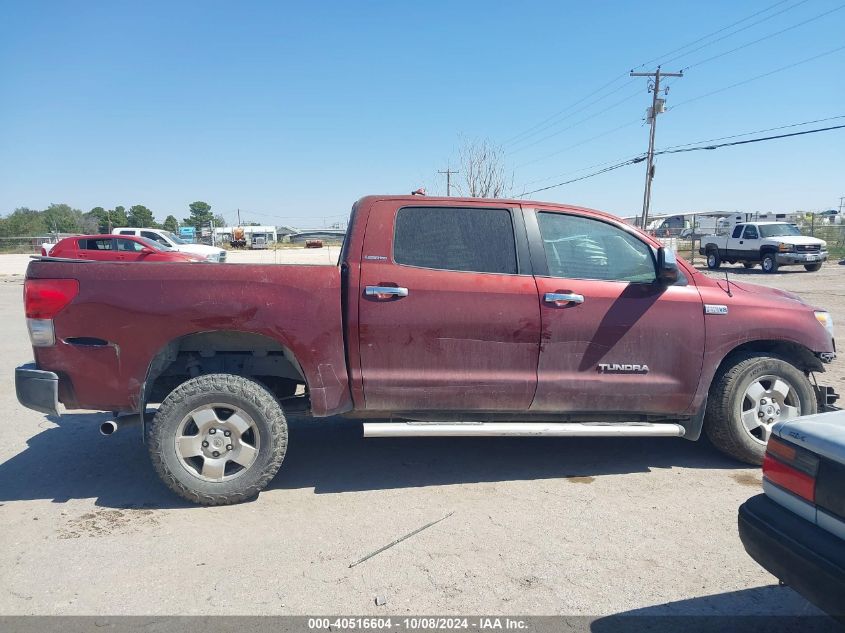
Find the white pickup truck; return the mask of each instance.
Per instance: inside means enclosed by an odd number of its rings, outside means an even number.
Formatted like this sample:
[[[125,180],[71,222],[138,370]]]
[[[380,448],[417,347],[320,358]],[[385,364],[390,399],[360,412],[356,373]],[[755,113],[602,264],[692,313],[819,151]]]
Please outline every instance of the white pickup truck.
[[[752,268],[760,262],[765,273],[776,273],[780,265],[803,265],[807,271],[817,271],[828,257],[825,240],[801,235],[799,231],[794,225],[783,222],[751,222],[737,224],[723,234],[710,235],[702,237],[699,252],[706,257],[708,269],[718,269],[723,262],[734,264],[740,261],[747,268]]]

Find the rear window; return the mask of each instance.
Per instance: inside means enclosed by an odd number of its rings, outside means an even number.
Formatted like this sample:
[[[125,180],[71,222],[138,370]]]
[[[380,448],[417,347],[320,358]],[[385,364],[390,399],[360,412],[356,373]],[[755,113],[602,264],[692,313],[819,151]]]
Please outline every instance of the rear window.
[[[84,239],[79,241],[79,248],[83,250],[97,250],[99,251],[112,250],[112,239]]]
[[[506,209],[461,208],[445,207],[408,207],[400,209],[397,213],[394,237],[394,261],[399,264],[444,270],[509,274],[517,274],[517,260],[515,246],[513,224],[510,211]]]

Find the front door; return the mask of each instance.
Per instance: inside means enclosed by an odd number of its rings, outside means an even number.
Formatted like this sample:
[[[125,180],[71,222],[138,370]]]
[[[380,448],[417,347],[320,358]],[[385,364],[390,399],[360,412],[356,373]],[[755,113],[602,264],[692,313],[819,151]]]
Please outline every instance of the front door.
[[[423,204],[396,209],[396,202],[382,201],[371,208],[363,247],[358,305],[360,358],[366,409],[389,411],[439,410],[444,411],[479,410],[495,411],[528,410],[536,387],[540,319],[536,285],[530,272],[526,245],[522,262],[518,254],[517,238],[527,245],[519,209],[473,206],[449,207]]]
[[[590,216],[540,210],[525,212],[541,303],[542,336],[537,391],[531,410],[568,413],[593,412],[676,414],[684,412],[691,403],[700,378],[704,346],[704,318],[702,301],[696,287],[683,281],[668,287],[656,283],[655,249],[621,224]]]

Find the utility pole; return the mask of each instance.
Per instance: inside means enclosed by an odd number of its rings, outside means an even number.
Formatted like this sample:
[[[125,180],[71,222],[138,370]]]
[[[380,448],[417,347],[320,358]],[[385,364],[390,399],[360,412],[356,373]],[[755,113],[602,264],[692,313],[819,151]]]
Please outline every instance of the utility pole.
[[[436,173],[446,175],[447,193],[447,197],[451,195],[451,175],[460,173],[458,172],[460,171],[452,170],[448,166],[446,170],[440,170]]]
[[[845,196],[843,196],[839,198],[840,202],[839,209],[839,213],[841,214],[845,208]]]
[[[650,125],[649,145],[647,156],[647,167],[641,223],[641,228],[645,231],[648,221],[652,182],[654,175],[654,145],[657,116],[665,111],[665,99],[659,97],[661,77],[683,77],[683,72],[673,73],[662,72],[659,65],[654,73],[640,73],[630,72],[630,77],[645,77],[654,78],[649,83],[649,91],[653,93],[652,105],[648,111],[648,118]],[[664,92],[668,92],[668,87]]]

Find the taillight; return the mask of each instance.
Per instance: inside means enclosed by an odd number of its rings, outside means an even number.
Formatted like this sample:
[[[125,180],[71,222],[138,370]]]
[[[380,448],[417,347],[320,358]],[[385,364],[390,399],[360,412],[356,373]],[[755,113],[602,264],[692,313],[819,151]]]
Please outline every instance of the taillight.
[[[24,285],[24,303],[26,319],[30,337],[33,346],[39,347],[52,346],[55,342],[54,328],[52,319],[73,300],[79,291],[78,281],[73,279],[26,279]]]
[[[819,463],[819,458],[812,452],[774,437],[770,437],[763,463],[763,476],[772,483],[812,503],[815,499],[815,486]]]
[[[26,279],[24,286],[24,301],[26,318],[43,319],[51,319],[72,301],[79,291],[79,282],[74,279]]]

